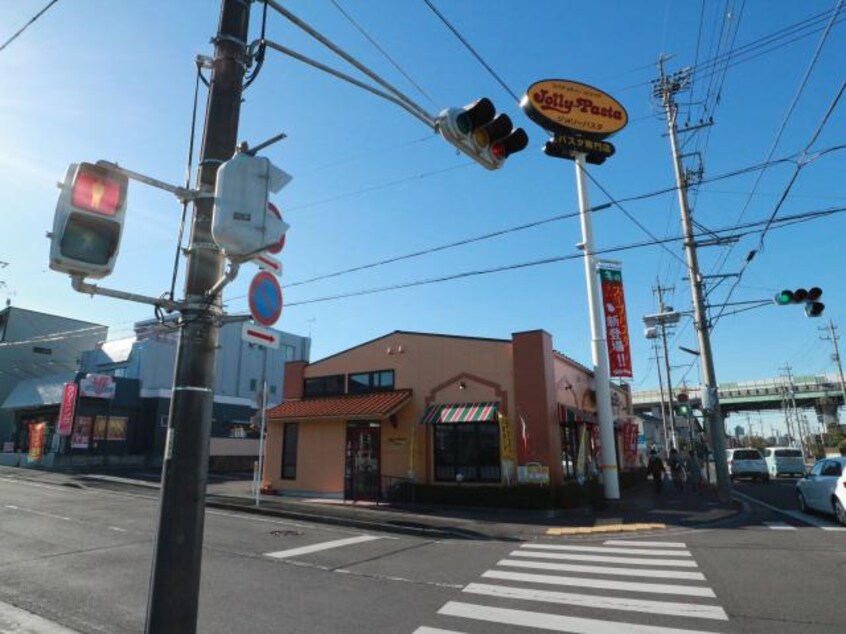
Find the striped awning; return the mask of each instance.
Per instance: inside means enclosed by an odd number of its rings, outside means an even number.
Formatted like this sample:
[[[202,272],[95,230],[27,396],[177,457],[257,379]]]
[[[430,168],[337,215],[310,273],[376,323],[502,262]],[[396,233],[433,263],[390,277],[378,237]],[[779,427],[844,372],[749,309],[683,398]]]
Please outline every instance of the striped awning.
[[[432,405],[428,407],[421,421],[424,424],[453,423],[488,422],[497,422],[498,402],[482,402],[480,403],[445,404]]]

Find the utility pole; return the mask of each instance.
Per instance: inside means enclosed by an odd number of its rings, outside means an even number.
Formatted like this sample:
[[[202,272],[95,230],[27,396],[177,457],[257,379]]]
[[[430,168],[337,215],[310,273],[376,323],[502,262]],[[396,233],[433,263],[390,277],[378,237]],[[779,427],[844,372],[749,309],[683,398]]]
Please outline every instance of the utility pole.
[[[664,388],[659,356],[658,345],[657,340],[655,340],[654,347],[656,367],[658,375],[660,400],[661,406],[661,415],[664,433],[664,453],[666,458],[669,454],[669,448],[668,439],[670,435],[668,426],[668,422],[666,412],[666,403],[664,395]]]
[[[216,322],[222,311],[221,298],[208,293],[223,274],[224,258],[211,236],[213,194],[219,165],[233,156],[236,146],[247,46],[250,3],[243,0],[222,0],[218,32],[213,41],[215,46],[199,170],[199,188],[208,195],[196,199],[186,269],[185,298],[188,308],[183,310],[163,460],[160,511],[151,576],[145,634],[190,634],[196,632],[200,583],[209,443],[214,395],[215,367],[219,333]]]
[[[837,364],[841,392],[841,396],[843,400],[842,406],[846,412],[846,380],[844,380],[844,375],[842,363],[838,345],[839,337],[836,333],[837,328],[834,324],[833,319],[829,318],[829,324],[828,326],[829,336],[821,336],[821,339],[831,341],[834,347],[834,351],[832,358]],[[827,327],[821,327],[817,330],[825,331]]]
[[[668,76],[664,74],[664,57],[659,60],[660,77],[654,88],[654,93],[661,101],[666,118],[677,187],[686,258],[692,298],[694,323],[699,345],[702,381],[702,401],[703,415],[707,418],[714,456],[718,495],[721,501],[728,502],[731,498],[731,485],[726,458],[724,422],[720,408],[717,384],[710,341],[710,326],[707,316],[703,288],[703,278],[699,269],[696,243],[693,236],[693,228],[687,196],[687,178],[683,167],[678,145],[677,130],[678,107],[674,99],[674,94],[689,85],[690,69]]]
[[[667,342],[666,321],[662,319],[659,321],[663,350],[665,369],[667,381],[668,408],[669,416],[670,446],[674,449],[678,449],[678,443],[675,422],[675,412],[671,374],[671,368]],[[664,294],[665,291],[673,291],[674,287],[664,287],[659,284],[652,289],[653,293],[657,294],[659,302],[659,314],[665,313]]]

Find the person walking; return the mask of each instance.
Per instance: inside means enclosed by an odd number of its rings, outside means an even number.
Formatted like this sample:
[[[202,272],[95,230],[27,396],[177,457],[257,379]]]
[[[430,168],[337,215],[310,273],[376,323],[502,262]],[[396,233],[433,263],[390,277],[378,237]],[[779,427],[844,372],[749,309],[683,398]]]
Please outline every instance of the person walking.
[[[672,448],[669,455],[668,462],[673,483],[678,491],[683,491],[684,487],[684,470],[682,461],[678,451],[676,448]]]
[[[702,468],[697,458],[694,450],[690,449],[687,456],[684,461],[684,468],[686,475],[686,480],[691,490],[701,494],[702,490]]]
[[[663,477],[666,471],[663,461],[658,454],[656,450],[652,449],[650,453],[647,469],[652,478],[655,493],[660,495],[662,488],[662,483]]]

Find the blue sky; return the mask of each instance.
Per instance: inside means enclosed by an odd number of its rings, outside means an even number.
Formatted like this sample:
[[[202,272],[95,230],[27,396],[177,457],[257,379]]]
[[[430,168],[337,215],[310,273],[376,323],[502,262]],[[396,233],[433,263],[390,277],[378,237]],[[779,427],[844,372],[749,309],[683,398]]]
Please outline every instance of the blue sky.
[[[577,210],[573,164],[543,155],[544,131],[524,116],[511,96],[421,0],[308,0],[282,4],[408,94],[431,113],[487,96],[530,134],[530,147],[493,173],[470,161],[397,106],[272,51],[244,99],[239,137],[254,144],[283,131],[289,136],[265,154],[295,179],[274,198],[291,226],[285,250],[283,285]],[[153,316],[146,306],[74,293],[67,278],[48,269],[48,240],[60,180],[68,163],[107,159],[166,181],[184,182],[197,54],[211,55],[219,5],[216,0],[149,1],[61,0],[0,54],[5,87],[0,98],[0,198],[5,220],[0,240],[1,279],[14,305],[109,324],[115,337],[127,334],[132,322]],[[680,94],[683,121],[713,116],[714,126],[684,135],[686,152],[700,152],[706,179],[764,162],[821,41],[825,15],[813,27],[737,58],[740,47],[836,8],[835,0],[621,1],[590,3],[561,0],[434,0],[436,6],[518,97],[536,80],[562,77],[594,85],[616,97],[628,109],[630,125],[612,139],[618,154],[590,172],[612,196],[623,199],[672,187],[673,174],[664,122],[649,97],[659,54],[669,54],[668,71],[699,64],[692,91]],[[328,296],[575,253],[580,231],[577,219],[566,219],[461,247],[285,289],[286,306],[277,328],[312,337],[315,359],[397,329],[507,338],[512,332],[542,328],[553,334],[556,349],[589,364],[590,338],[582,262],[575,260],[326,302],[307,303]],[[775,377],[788,362],[796,375],[834,372],[830,344],[818,338],[827,320],[807,320],[800,307],[768,307],[721,318],[712,334],[716,368],[720,382]],[[818,285],[824,289],[825,314],[846,332],[846,290],[842,282],[843,213],[767,233],[762,253],[747,267],[731,301],[766,299],[782,288]],[[169,289],[181,207],[170,195],[133,182],[120,260],[103,285],[156,296]],[[691,306],[677,242],[607,255],[622,262],[634,361],[634,390],[658,386],[650,344],[642,336],[641,316],[656,311],[653,285],[674,286],[667,299],[679,311]],[[695,220],[712,231],[745,222],[767,219],[792,175],[793,163],[768,168],[750,198],[758,172],[701,184],[694,196]],[[844,80],[846,8],[821,49],[772,157],[792,156],[806,146]],[[845,205],[844,151],[833,151],[803,168],[779,214],[791,215]],[[655,237],[677,236],[681,229],[675,194],[667,193],[622,204]],[[596,247],[602,249],[652,240],[617,207],[594,213]],[[356,72],[271,10],[266,37],[346,72]],[[706,272],[736,273],[761,236],[745,236],[729,253],[724,246],[700,249],[700,260]],[[698,366],[676,346],[696,347],[692,325],[684,319],[671,344],[675,378],[698,383]],[[0,6],[0,39],[5,40],[46,4],[45,0],[22,0]],[[816,151],[846,143],[842,101],[811,148]],[[224,295],[230,312],[246,312],[246,288],[255,271],[246,266]],[[425,92],[419,92],[337,8],[341,7]],[[732,66],[709,77],[705,63],[733,46]],[[710,293],[713,305],[725,301],[731,278]],[[251,32],[258,38],[262,7],[252,11]],[[608,197],[591,183],[591,203],[605,203]]]

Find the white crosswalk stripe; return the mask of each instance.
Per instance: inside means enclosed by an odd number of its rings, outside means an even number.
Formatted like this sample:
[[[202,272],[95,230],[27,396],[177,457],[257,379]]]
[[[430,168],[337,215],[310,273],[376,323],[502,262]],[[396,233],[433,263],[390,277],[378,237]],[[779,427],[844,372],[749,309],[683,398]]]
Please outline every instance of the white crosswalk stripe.
[[[705,633],[696,626],[707,623],[708,634],[720,632],[730,618],[717,602],[715,592],[706,585],[705,575],[697,570],[674,570],[670,568],[697,568],[697,563],[683,542],[608,540],[601,545],[532,543],[523,545],[480,575],[484,582],[473,582],[463,588],[464,599],[448,601],[437,613],[437,621],[418,628],[413,634],[483,634],[494,624],[519,627],[519,632],[555,631],[582,634],[690,634]]]

